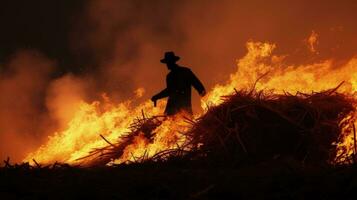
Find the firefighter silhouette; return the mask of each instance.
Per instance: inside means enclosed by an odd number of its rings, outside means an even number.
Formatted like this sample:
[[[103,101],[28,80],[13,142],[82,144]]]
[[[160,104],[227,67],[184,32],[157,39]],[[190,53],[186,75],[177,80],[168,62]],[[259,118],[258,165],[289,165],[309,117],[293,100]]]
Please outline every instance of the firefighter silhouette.
[[[173,115],[181,111],[184,111],[192,115],[191,94],[191,85],[199,92],[200,96],[204,96],[206,94],[206,90],[201,82],[189,68],[184,67],[180,66],[176,63],[181,57],[176,56],[174,52],[166,52],[161,62],[167,65],[168,70],[170,70],[166,78],[166,83],[167,87],[163,90],[151,98],[155,105],[157,100],[168,97],[165,112],[166,115]]]

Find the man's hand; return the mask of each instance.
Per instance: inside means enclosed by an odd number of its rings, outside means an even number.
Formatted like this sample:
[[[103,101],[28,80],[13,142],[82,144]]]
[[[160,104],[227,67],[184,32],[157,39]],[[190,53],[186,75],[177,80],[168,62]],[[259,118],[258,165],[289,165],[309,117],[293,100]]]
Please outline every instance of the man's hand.
[[[156,103],[158,99],[156,95],[152,97],[151,100],[154,104],[154,107],[156,107],[156,104],[158,103]]]

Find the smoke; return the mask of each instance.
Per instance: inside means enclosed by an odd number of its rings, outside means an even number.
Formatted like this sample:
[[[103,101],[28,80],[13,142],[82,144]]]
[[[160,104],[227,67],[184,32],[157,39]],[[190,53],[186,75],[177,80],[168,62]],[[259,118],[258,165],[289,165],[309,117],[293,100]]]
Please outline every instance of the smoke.
[[[155,88],[164,87],[165,66],[159,64],[158,60],[162,57],[163,51],[173,48],[179,40],[179,35],[173,45],[169,38],[176,34],[171,28],[176,2],[172,5],[166,1],[156,1],[153,3],[145,3],[142,1],[122,1],[109,0],[105,1],[91,1],[86,8],[83,19],[78,22],[74,32],[73,47],[74,51],[83,53],[92,59],[92,63],[96,63],[98,66],[95,72],[96,87],[98,91],[107,91],[113,99],[122,100],[128,98],[134,90],[145,85],[148,93],[153,93]]]
[[[50,74],[55,67],[55,63],[37,52],[29,50],[24,50],[15,54],[6,65],[6,70],[0,76],[0,89],[1,93],[0,102],[0,139],[1,143],[0,150],[0,157],[3,158],[7,156],[17,160],[23,157],[25,152],[37,146],[44,128],[49,126],[44,119],[47,118],[46,110],[43,106],[43,97],[46,92],[46,86],[50,80]]]
[[[46,99],[46,105],[48,109],[50,117],[56,122],[59,128],[66,128],[69,123],[73,117],[76,111],[78,111],[80,103],[88,98],[85,91],[89,90],[88,88],[88,83],[84,82],[84,79],[80,79],[70,74],[62,77],[51,82],[48,87]]]
[[[0,150],[0,158],[2,159],[8,156],[14,161],[18,162],[22,160],[27,153],[34,150],[40,145],[47,140],[47,136],[67,127],[74,114],[79,108],[80,103],[87,100],[87,96],[90,86],[90,82],[84,82],[85,78],[81,78],[68,74],[62,77],[55,79],[51,78],[51,74],[56,70],[56,63],[40,53],[33,50],[24,50],[16,53],[5,65],[4,69],[6,69],[0,76],[0,89],[1,93],[0,104],[0,139],[1,143]]]
[[[280,45],[276,52],[292,52],[285,60],[297,65],[312,62],[305,57],[312,57],[310,50],[306,48],[306,36],[313,30],[319,33],[319,46],[314,45],[314,50],[320,52],[311,59],[351,57],[356,51],[357,42],[352,34],[357,32],[348,28],[354,26],[350,18],[356,5],[347,5],[347,3],[332,4],[324,2],[311,3],[307,1],[296,2],[274,1],[264,4],[260,1],[202,0],[190,1],[186,0],[176,1],[157,0],[153,1],[131,0],[92,0],[87,5],[81,18],[77,22],[72,35],[72,48],[74,52],[82,52],[91,62],[98,66],[88,73],[95,71],[96,88],[100,91],[107,91],[110,96],[118,100],[126,99],[132,95],[132,91],[137,88],[145,86],[146,93],[142,98],[148,98],[165,87],[166,67],[158,62],[165,51],[173,50],[181,57],[180,64],[190,67],[200,78],[207,88],[228,79],[228,74],[235,71],[237,58],[245,54],[245,43],[250,40],[261,41],[269,41]],[[194,93],[194,107],[199,110],[197,95]]]

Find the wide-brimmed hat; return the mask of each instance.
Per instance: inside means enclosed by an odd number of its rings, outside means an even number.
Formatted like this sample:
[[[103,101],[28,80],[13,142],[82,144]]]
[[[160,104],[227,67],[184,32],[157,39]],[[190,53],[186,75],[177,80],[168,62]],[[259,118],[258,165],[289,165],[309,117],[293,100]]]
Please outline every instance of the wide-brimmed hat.
[[[161,63],[176,62],[180,59],[180,57],[175,55],[175,53],[171,51],[169,52],[165,52],[164,58],[162,60],[161,58]]]

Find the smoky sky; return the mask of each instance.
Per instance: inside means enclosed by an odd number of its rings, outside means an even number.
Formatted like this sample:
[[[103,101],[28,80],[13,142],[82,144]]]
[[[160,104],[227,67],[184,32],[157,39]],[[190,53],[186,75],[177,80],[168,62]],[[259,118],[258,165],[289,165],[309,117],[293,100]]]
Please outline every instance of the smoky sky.
[[[231,27],[236,25],[232,21],[235,17],[238,24],[244,24],[232,30],[236,33],[240,43],[235,44],[237,47],[235,52],[227,52],[233,60],[245,51],[243,44],[247,39],[268,40],[280,43],[282,51],[290,47],[290,45],[312,30],[317,30],[325,33],[326,40],[331,40],[331,30],[344,30],[344,38],[332,38],[334,40],[339,40],[340,51],[334,53],[342,56],[354,52],[356,45],[355,35],[357,2],[353,1],[259,1],[226,1],[210,0],[176,1],[157,0],[151,1],[142,0],[124,1],[116,1],[129,3],[127,16],[117,23],[113,34],[119,34],[128,27],[143,24],[155,29],[159,35],[175,42],[182,42],[185,38],[184,34],[180,35],[180,31],[173,30],[171,23],[175,22],[175,15],[187,15],[187,23],[196,24],[204,30],[217,28],[215,23],[231,23]],[[57,73],[62,74],[68,72],[81,73],[90,68],[98,67],[98,63],[110,56],[111,50],[110,44],[114,40],[112,35],[108,37],[106,43],[96,49],[88,41],[88,34],[96,28],[94,23],[88,19],[87,8],[93,1],[78,0],[74,1],[64,0],[35,0],[31,1],[3,0],[0,5],[0,61],[4,62],[19,49],[37,49],[49,57],[55,59],[60,63]],[[135,40],[131,47],[125,50],[123,57],[127,58],[131,56],[135,57]],[[228,20],[218,19],[226,14]],[[207,17],[216,21],[209,22],[205,21]],[[212,4],[214,8],[207,8],[207,6]],[[151,10],[151,14],[145,11]],[[202,37],[206,37],[204,31]],[[117,12],[122,12],[119,8]],[[213,37],[212,42],[216,42]]]
[[[79,100],[90,102],[97,99],[104,92],[116,102],[131,98],[135,89],[141,87],[147,90],[141,100],[145,101],[165,87],[166,67],[159,62],[165,51],[174,51],[182,58],[178,64],[190,67],[205,85],[208,91],[212,86],[228,79],[229,74],[237,70],[236,61],[246,53],[245,43],[250,40],[277,43],[277,54],[286,56],[286,61],[297,65],[330,58],[342,62],[356,55],[357,51],[357,1],[339,0],[341,1],[309,0],[296,1],[276,0],[268,1],[248,0],[244,1],[234,0],[53,0],[34,0],[30,1],[10,0],[1,0],[0,6],[0,141],[7,141],[6,145],[0,144],[0,158],[10,155],[16,159],[21,159],[29,149],[38,147],[54,131],[63,130],[75,111]],[[317,37],[314,53],[310,52],[306,40],[312,33],[316,33]],[[194,109],[199,107],[198,95],[194,93],[193,100]],[[28,141],[27,148],[20,148],[24,141]]]
[[[69,33],[72,27],[72,24],[76,17],[78,12],[83,8],[85,0],[68,1],[56,0],[49,1],[45,0],[22,1],[18,0],[3,0],[0,4],[0,61],[4,62],[19,49],[35,49],[42,52],[47,56],[55,59],[61,63],[61,69],[58,69],[58,73],[63,73],[63,71],[77,71],[74,66],[75,59],[72,55],[68,46],[69,37]]]

